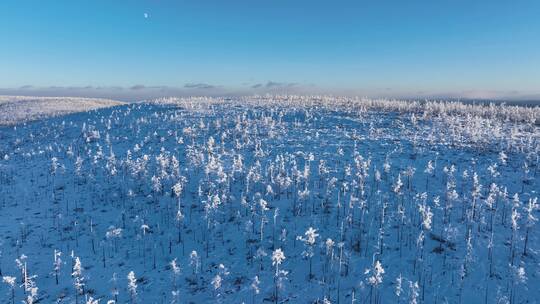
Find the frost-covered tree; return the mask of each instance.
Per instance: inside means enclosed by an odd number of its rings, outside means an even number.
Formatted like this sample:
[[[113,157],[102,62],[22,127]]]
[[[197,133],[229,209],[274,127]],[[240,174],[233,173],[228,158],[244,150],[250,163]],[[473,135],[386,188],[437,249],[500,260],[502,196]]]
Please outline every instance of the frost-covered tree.
[[[75,260],[72,273],[74,288],[75,286],[76,303],[78,303],[78,296],[80,295],[84,295],[85,293],[85,278],[83,275],[83,268],[79,257],[75,257]]]
[[[23,254],[21,254],[19,258],[15,259],[15,263],[20,272],[21,278],[21,282],[25,283],[25,278],[26,262],[27,256]]]
[[[169,263],[172,272],[171,277],[172,275],[172,281],[173,290],[176,290],[177,288],[177,279],[181,272],[181,268],[180,267],[177,263],[177,259],[175,258]]]
[[[53,269],[55,278],[56,285],[58,285],[59,281],[59,274],[62,263],[61,256],[62,253],[59,250],[58,252],[55,248],[53,257],[54,257],[53,265]]]
[[[38,288],[36,285],[35,280],[37,277],[37,275],[30,275],[28,274],[27,265],[25,261],[24,265],[23,278],[24,278],[22,286],[24,289],[26,296],[25,301],[24,299],[23,303],[28,304],[32,304],[36,302],[38,298]]]
[[[393,187],[393,192],[397,194],[397,195],[401,194],[403,183],[401,179],[401,172],[398,176],[396,181]]]
[[[275,303],[277,303],[279,298],[278,294],[279,288],[281,285],[281,279],[288,274],[287,273],[287,272],[279,270],[279,267],[286,258],[283,251],[279,248],[275,250],[274,250],[271,257],[272,263],[275,269],[274,280],[275,289],[274,298]]]
[[[419,285],[417,281],[414,282],[410,281],[409,280],[410,298],[409,303],[412,304],[416,304],[418,303],[419,291]]]
[[[265,212],[269,210],[267,201],[261,198],[259,201],[260,219],[260,241],[262,244],[264,233],[264,225],[266,222],[267,221],[266,214]]]
[[[316,238],[320,235],[316,232],[318,231],[312,227],[309,227],[304,234],[304,236],[297,236],[297,239],[305,243],[306,249],[302,252],[303,256],[309,259],[309,277],[310,281],[313,276],[312,271],[312,260],[314,253],[314,252],[313,248],[316,242]]]
[[[395,295],[396,295],[398,299],[397,303],[400,303],[401,296],[403,292],[403,278],[401,274],[401,272],[397,278],[396,277],[395,288]]]
[[[182,212],[181,200],[180,198],[182,194],[184,188],[183,184],[184,180],[177,182],[172,188],[172,190],[174,194],[177,198],[177,210],[176,214],[175,219],[177,226],[178,237],[177,241],[179,244],[182,240],[182,236],[181,234],[184,216]]]
[[[527,247],[529,239],[529,234],[531,229],[537,221],[538,219],[534,216],[534,212],[538,209],[537,201],[537,197],[533,198],[530,198],[527,205],[526,210],[527,214],[526,231],[525,235],[524,246],[523,255],[527,255]]]
[[[3,283],[7,284],[10,290],[9,296],[10,298],[11,303],[14,304],[15,302],[15,290],[16,278],[11,276],[3,276],[2,279]]]
[[[192,267],[192,271],[193,275],[196,275],[198,273],[200,266],[200,259],[196,251],[195,250],[190,253],[189,262],[190,266]]]
[[[113,303],[119,302],[118,301],[119,290],[118,287],[118,281],[117,274],[115,273],[113,273],[112,277],[110,280],[111,284],[111,288],[110,291],[111,295],[114,299]]]
[[[58,170],[62,168],[62,166],[59,162],[57,157],[52,157],[51,160],[51,167],[50,171],[52,175],[56,175]]]
[[[229,272],[227,268],[222,264],[221,263],[218,267],[218,273],[212,278],[211,283],[215,292],[216,292],[215,297],[217,298],[221,296],[221,294],[219,291],[222,287],[223,282],[225,277],[229,275]]]
[[[366,275],[370,275],[367,279],[368,284],[371,286],[370,291],[370,302],[378,303],[382,302],[379,299],[380,295],[377,293],[378,287],[383,281],[383,276],[385,271],[382,265],[377,259],[373,265],[372,269],[366,269],[364,273]]]
[[[426,172],[426,190],[428,189],[429,185],[429,181],[433,176],[435,169],[435,167],[432,160],[429,160],[424,171],[425,174]]]
[[[260,282],[259,277],[256,275],[253,279],[251,283],[250,288],[253,292],[252,297],[252,303],[255,303],[256,294],[257,296],[260,292],[260,286],[259,288]]]
[[[335,243],[331,238],[327,238],[327,239],[324,244],[325,244],[326,254],[326,264],[324,268],[324,281],[328,280],[327,276],[329,276],[333,269],[334,255],[334,251]]]
[[[128,283],[127,288],[130,295],[130,299],[131,303],[135,303],[137,299],[137,280],[133,271],[130,271],[127,276]]]
[[[123,229],[122,228],[118,228],[114,226],[109,226],[109,227],[106,233],[106,238],[110,240],[111,240],[115,252],[119,251],[118,250],[118,240],[122,237],[122,233]]]
[[[95,299],[91,296],[86,295],[86,299],[85,304],[99,304],[100,299]]]
[[[521,214],[518,212],[517,208],[513,208],[511,216],[511,223],[512,223],[511,227],[512,229],[510,246],[511,256],[510,261],[511,259],[511,263],[512,267],[514,265],[515,247],[515,241],[517,237],[517,232],[520,228],[519,223],[519,219],[521,218]]]

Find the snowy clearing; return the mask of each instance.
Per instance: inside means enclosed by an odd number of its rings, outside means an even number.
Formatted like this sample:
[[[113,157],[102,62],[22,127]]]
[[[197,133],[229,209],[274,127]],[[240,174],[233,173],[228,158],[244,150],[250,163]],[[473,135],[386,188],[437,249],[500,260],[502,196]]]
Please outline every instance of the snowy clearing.
[[[72,113],[94,110],[124,104],[123,102],[106,99],[92,98],[64,97],[41,97],[19,96],[0,96],[0,125],[11,125],[23,122]]]
[[[211,98],[169,98],[52,118],[0,128],[0,271],[4,281],[0,286],[0,303],[107,303],[493,303],[538,303],[540,296],[540,239],[538,197],[540,186],[540,107],[533,108],[437,102],[417,102],[297,96],[270,96],[233,99]]]

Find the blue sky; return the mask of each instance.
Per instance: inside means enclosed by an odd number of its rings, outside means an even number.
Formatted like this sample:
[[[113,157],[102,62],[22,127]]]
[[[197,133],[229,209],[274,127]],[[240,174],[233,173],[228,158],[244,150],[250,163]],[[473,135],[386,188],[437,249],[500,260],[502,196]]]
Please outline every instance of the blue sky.
[[[0,8],[0,93],[28,93],[54,95],[84,95],[112,97],[140,97],[166,95],[227,95],[261,93],[324,93],[342,95],[402,97],[421,97],[430,96],[484,98],[540,98],[540,1],[471,0],[330,1],[276,0],[268,1],[204,0],[182,1],[148,0],[141,1],[103,0],[82,1],[74,0],[1,0]]]

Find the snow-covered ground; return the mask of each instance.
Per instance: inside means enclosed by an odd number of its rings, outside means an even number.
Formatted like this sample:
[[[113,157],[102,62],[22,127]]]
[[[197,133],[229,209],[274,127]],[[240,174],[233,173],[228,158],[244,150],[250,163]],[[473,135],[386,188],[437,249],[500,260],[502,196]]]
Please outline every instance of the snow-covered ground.
[[[67,115],[0,128],[0,271],[5,280],[0,287],[1,303],[18,302],[29,297],[44,303],[106,303],[112,299],[119,303],[538,303],[540,298],[540,235],[538,210],[540,131],[540,108],[484,106],[439,102],[416,102],[297,96],[268,96],[231,99],[209,98],[170,98]]]
[[[77,112],[88,111],[108,107],[124,104],[121,102],[107,99],[91,98],[65,97],[40,97],[18,96],[0,96],[0,125],[12,125],[18,123]]]

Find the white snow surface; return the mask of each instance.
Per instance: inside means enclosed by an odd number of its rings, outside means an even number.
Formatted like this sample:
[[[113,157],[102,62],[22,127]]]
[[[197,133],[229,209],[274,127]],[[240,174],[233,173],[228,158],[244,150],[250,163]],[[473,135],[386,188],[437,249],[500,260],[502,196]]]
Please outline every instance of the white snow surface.
[[[92,110],[124,104],[123,102],[108,99],[94,98],[66,97],[46,97],[24,96],[4,96],[0,95],[0,125],[11,125],[23,122],[61,115]]]
[[[5,281],[0,283],[0,303],[11,303],[13,277],[14,302],[20,303],[29,296],[40,303],[106,303],[111,300],[126,303],[540,303],[540,212],[537,199],[540,186],[540,145],[539,108],[435,102],[414,102],[305,96],[256,96],[233,99],[217,98],[170,98],[108,108],[0,127],[0,271]]]

